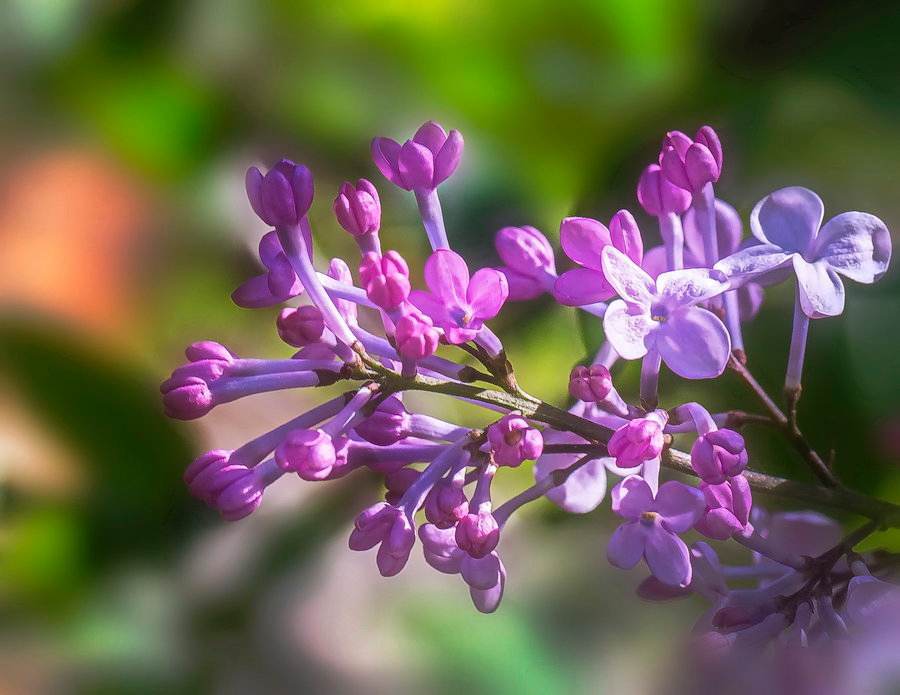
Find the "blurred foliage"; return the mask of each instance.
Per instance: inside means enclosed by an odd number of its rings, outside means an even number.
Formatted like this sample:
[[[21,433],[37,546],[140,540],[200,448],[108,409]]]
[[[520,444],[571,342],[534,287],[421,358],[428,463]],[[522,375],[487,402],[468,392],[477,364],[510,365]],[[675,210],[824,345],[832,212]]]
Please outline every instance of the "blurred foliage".
[[[475,0],[298,2],[282,0],[13,0],[0,6],[0,145],[9,155],[1,180],[41,153],[76,148],[106,158],[110,173],[148,204],[126,258],[119,258],[124,306],[97,334],[76,301],[62,322],[36,297],[19,296],[0,324],[0,374],[15,398],[70,455],[81,485],[55,493],[10,475],[3,502],[0,603],[10,620],[2,635],[53,660],[39,680],[26,668],[9,670],[10,685],[23,692],[53,686],[108,692],[242,690],[295,690],[299,685],[349,689],[351,663],[329,667],[294,643],[281,663],[258,643],[293,636],[261,632],[258,603],[301,570],[303,595],[316,588],[314,569],[344,537],[354,511],[374,496],[365,479],[282,509],[241,536],[185,497],[179,474],[195,452],[222,437],[252,436],[256,412],[183,427],[164,420],[154,384],[178,361],[185,342],[215,336],[244,354],[289,354],[272,332],[272,312],[241,312],[227,300],[231,288],[256,270],[251,252],[261,231],[243,201],[241,177],[246,164],[287,154],[314,167],[319,195],[312,215],[321,256],[350,254],[352,244],[330,218],[328,201],[342,179],[370,176],[383,191],[385,240],[415,262],[426,250],[411,200],[383,183],[369,160],[368,142],[376,133],[401,138],[428,117],[463,130],[468,144],[460,173],[442,190],[448,230],[461,253],[493,262],[492,235],[503,224],[534,224],[553,237],[563,215],[609,216],[620,207],[636,208],[633,185],[666,130],[712,123],[724,137],[727,161],[719,192],[745,216],[758,198],[776,186],[801,183],[822,192],[829,215],[848,209],[871,210],[895,226],[900,214],[893,173],[900,153],[900,84],[896,70],[900,7],[893,3],[618,0],[479,2]],[[519,556],[501,612],[489,618],[472,614],[459,587],[435,605],[426,595],[383,605],[397,617],[369,649],[391,645],[394,634],[413,634],[422,682],[475,692],[569,692],[601,680],[638,693],[648,682],[633,655],[664,640],[660,626],[680,609],[640,608],[627,599],[635,577],[612,578],[599,559],[608,513],[574,518],[545,506],[527,514],[526,534],[545,528],[543,588],[523,585],[542,559]],[[836,449],[836,469],[852,485],[893,498],[900,494],[897,329],[898,274],[894,272],[873,288],[849,285],[846,316],[813,324],[802,408],[803,425],[821,450]],[[508,309],[497,325],[526,389],[551,400],[565,400],[564,370],[593,353],[602,336],[597,324],[540,300]],[[768,293],[761,317],[745,332],[752,366],[764,385],[778,393],[785,361],[792,291],[787,286]],[[715,409],[756,406],[731,375],[715,383],[685,383],[664,374],[665,404],[697,398]],[[214,598],[184,589],[191,561],[217,557],[228,548],[218,574],[248,570],[243,580]],[[800,461],[770,431],[748,430],[754,459],[775,473],[806,476]],[[346,592],[385,591],[371,566],[364,576],[342,576]],[[27,233],[0,199],[0,241]],[[59,286],[59,296],[90,296],[95,279],[83,271],[78,288]],[[627,608],[635,623],[626,648],[614,648]],[[636,365],[627,365],[616,380],[626,394],[637,385]],[[649,247],[656,236],[652,219],[638,217]],[[109,192],[97,190],[94,205],[105,206]],[[22,274],[45,271],[38,257]],[[37,469],[50,464],[37,455],[27,464]],[[472,412],[460,407],[453,415],[469,421]],[[509,475],[524,483],[526,467]]]

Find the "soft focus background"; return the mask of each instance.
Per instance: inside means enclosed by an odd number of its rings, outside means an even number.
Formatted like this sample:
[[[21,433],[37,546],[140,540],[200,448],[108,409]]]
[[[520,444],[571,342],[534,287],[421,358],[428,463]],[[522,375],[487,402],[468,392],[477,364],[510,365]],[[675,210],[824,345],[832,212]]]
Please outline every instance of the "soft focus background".
[[[613,572],[603,554],[613,521],[607,506],[583,517],[565,516],[548,503],[536,504],[505,534],[503,550],[510,577],[503,605],[493,617],[476,614],[460,580],[427,570],[418,552],[400,577],[384,581],[370,556],[345,550],[353,516],[378,495],[377,482],[364,475],[322,486],[284,479],[253,517],[230,526],[186,496],[180,471],[203,448],[233,446],[300,411],[313,394],[281,394],[221,407],[200,423],[172,423],[163,418],[156,389],[191,340],[214,337],[242,354],[288,356],[274,332],[274,310],[247,312],[230,303],[229,292],[256,269],[252,249],[263,230],[244,200],[241,181],[245,167],[287,155],[314,168],[318,193],[312,214],[320,257],[351,253],[351,242],[330,217],[330,202],[341,180],[369,176],[383,192],[383,239],[418,263],[427,249],[411,197],[389,187],[368,159],[368,141],[377,133],[403,140],[428,117],[464,131],[467,149],[459,172],[442,191],[450,239],[470,259],[493,258],[492,235],[503,224],[533,224],[555,238],[561,217],[578,213],[606,219],[619,207],[637,208],[633,186],[666,130],[710,123],[722,134],[727,160],[718,192],[746,215],[759,197],[780,185],[805,184],[822,194],[829,216],[845,210],[870,210],[895,228],[900,220],[900,53],[900,12],[896,3],[624,0],[543,3],[471,0],[296,2],[269,0],[8,0],[0,4],[0,299],[0,692],[458,692],[649,692],[665,683],[668,659],[702,605],[690,601],[648,606],[632,595],[642,572]],[[822,450],[837,449],[837,469],[852,485],[896,500],[900,493],[899,278],[895,269],[877,286],[849,285],[845,316],[813,323],[801,419]],[[510,307],[496,325],[528,390],[563,403],[567,368],[587,354],[597,330],[547,300]],[[770,291],[760,317],[747,331],[751,367],[777,392],[787,352],[792,289]],[[715,383],[664,383],[667,404],[695,396],[714,408],[754,405],[728,375]],[[765,432],[749,433],[755,466],[804,478],[800,460]],[[500,476],[500,496],[529,477],[526,466]],[[626,393],[637,377],[632,364],[619,377]],[[656,234],[649,218],[638,216],[648,238]]]

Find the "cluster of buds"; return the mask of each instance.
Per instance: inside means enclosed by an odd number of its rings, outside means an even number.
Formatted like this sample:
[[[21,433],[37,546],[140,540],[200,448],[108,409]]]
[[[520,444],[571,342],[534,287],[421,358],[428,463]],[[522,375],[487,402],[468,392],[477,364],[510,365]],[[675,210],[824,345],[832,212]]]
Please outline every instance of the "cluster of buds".
[[[643,561],[651,574],[637,587],[640,595],[657,601],[696,592],[714,603],[695,630],[705,645],[803,643],[823,633],[836,639],[871,618],[876,603],[896,605],[896,591],[877,576],[885,568],[846,547],[797,542],[811,517],[767,517],[753,506],[746,442],[724,413],[712,414],[697,402],[659,408],[659,376],[663,364],[683,379],[713,379],[744,359],[741,327],[757,313],[765,285],[796,275],[797,299],[786,379],[787,392],[798,396],[809,320],[842,313],[844,296],[842,276],[869,284],[885,274],[891,253],[890,233],[876,216],[844,212],[822,226],[823,204],[811,190],[784,188],[760,200],[749,220],[754,239],[745,244],[740,217],[712,189],[722,176],[722,146],[713,128],[702,126],[693,138],[675,130],[666,135],[657,160],[640,174],[636,202],[657,221],[661,245],[648,248],[634,215],[622,208],[605,223],[587,217],[566,217],[560,224],[561,249],[574,266],[558,272],[555,248],[539,230],[529,225],[503,227],[495,236],[500,265],[473,270],[450,246],[437,189],[457,171],[463,151],[462,135],[429,121],[404,143],[377,137],[371,145],[375,165],[388,182],[414,194],[431,251],[422,269],[425,287],[415,288],[409,264],[397,251],[382,251],[380,195],[367,179],[341,185],[332,205],[337,224],[353,237],[360,251],[357,264],[333,258],[324,273],[316,269],[309,212],[314,200],[313,174],[304,166],[283,159],[264,174],[253,166],[246,175],[249,205],[272,230],[262,237],[258,250],[264,272],[241,285],[232,296],[240,306],[256,308],[285,304],[275,319],[278,336],[297,352],[279,359],[243,359],[215,341],[197,342],[186,349],[187,360],[161,386],[166,413],[181,420],[201,417],[218,404],[269,391],[347,383],[348,390],[231,451],[216,450],[199,455],[183,476],[191,493],[232,521],[257,511],[267,487],[293,473],[308,484],[330,481],[358,470],[384,477],[385,496],[357,514],[348,541],[353,551],[375,550],[376,566],[384,577],[399,574],[420,541],[426,563],[443,573],[461,576],[478,611],[496,611],[506,588],[508,574],[499,554],[506,523],[521,507],[544,498],[572,513],[589,513],[604,501],[612,474],[611,510],[624,520],[608,540],[607,557],[614,566],[631,569]],[[541,402],[520,388],[500,338],[488,326],[508,301],[525,301],[545,294],[602,322],[605,341],[594,358],[568,372],[569,410]],[[487,417],[474,429],[411,408],[403,392],[423,389],[483,406]],[[705,540],[690,545],[681,537],[692,532],[752,549],[753,565],[725,569]],[[494,477],[533,460],[534,482],[498,505],[491,490]],[[641,360],[638,397],[627,402],[615,387],[612,371],[620,360]],[[688,465],[675,466],[668,451],[682,435],[693,438]],[[695,483],[659,479],[666,464],[693,475]],[[754,589],[729,589],[731,576],[759,582]]]

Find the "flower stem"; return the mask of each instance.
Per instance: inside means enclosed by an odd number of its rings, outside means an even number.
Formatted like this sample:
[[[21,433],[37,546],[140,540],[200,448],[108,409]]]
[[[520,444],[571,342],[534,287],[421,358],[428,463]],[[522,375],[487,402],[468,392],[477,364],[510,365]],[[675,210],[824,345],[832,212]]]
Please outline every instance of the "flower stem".
[[[437,189],[429,190],[415,190],[415,196],[425,230],[430,244],[433,250],[450,248],[445,229],[442,211]]]
[[[682,224],[680,217],[676,214],[671,212],[660,215],[658,219],[659,222],[660,234],[663,240],[666,254],[666,258],[667,270],[676,270],[684,268],[683,259],[683,249],[684,241]]]

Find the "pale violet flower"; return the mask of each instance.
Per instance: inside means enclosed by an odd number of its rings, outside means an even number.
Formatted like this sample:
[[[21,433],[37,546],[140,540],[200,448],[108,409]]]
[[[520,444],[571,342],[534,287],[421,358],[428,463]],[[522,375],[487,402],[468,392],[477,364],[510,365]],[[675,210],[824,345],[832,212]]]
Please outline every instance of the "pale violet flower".
[[[718,262],[715,267],[737,283],[750,279],[777,268],[792,265],[797,278],[800,307],[809,318],[840,315],[844,307],[844,288],[840,275],[868,284],[878,280],[887,270],[891,254],[891,241],[889,231],[881,220],[871,214],[859,212],[845,212],[831,219],[823,227],[824,204],[817,194],[803,187],[790,187],[775,191],[758,202],[751,214],[751,231],[760,244],[746,248]]]
[[[681,377],[693,379],[716,377],[723,372],[730,352],[730,336],[721,320],[711,312],[695,305],[720,294],[730,287],[719,271],[707,269],[686,269],[662,273],[655,280],[624,254],[610,245],[603,249],[603,269],[605,276],[621,298],[611,303],[604,318],[604,334],[621,357],[628,359],[642,358],[651,350],[655,350],[670,369]]]

